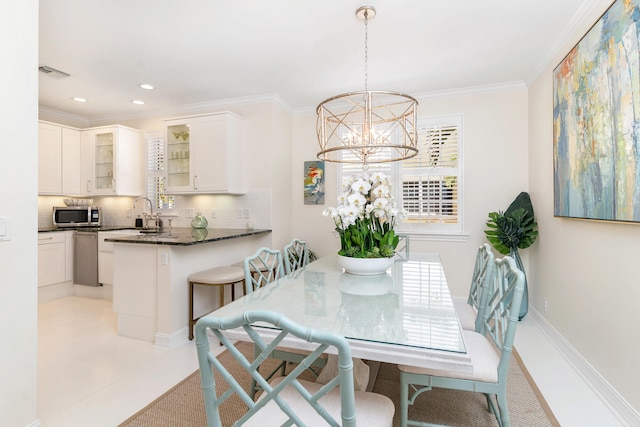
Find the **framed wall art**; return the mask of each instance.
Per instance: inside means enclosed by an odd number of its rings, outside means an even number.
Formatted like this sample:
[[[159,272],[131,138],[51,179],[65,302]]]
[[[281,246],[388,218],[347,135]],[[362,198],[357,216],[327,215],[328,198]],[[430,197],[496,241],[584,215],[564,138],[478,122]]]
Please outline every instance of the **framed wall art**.
[[[554,155],[554,216],[616,221],[640,222],[640,62],[639,58],[640,16],[640,0],[616,0],[553,71],[553,133]]]
[[[320,204],[324,204],[324,161],[316,160],[318,161],[304,161],[304,204],[312,204],[316,205]]]

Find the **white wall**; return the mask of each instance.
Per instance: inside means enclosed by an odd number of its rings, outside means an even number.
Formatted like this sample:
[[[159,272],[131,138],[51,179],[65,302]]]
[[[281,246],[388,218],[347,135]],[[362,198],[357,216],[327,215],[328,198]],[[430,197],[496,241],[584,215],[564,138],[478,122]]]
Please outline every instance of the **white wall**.
[[[509,85],[470,93],[419,99],[419,114],[423,116],[463,115],[464,185],[464,210],[466,241],[454,242],[418,240],[415,236],[410,241],[412,250],[432,251],[440,253],[453,294],[457,296],[466,296],[469,290],[471,274],[478,246],[485,242],[484,231],[489,212],[506,209],[519,192],[528,191],[527,134],[527,91],[524,85]],[[302,179],[303,161],[315,159],[318,148],[315,126],[315,114],[299,115],[294,118],[293,192],[292,196],[294,217],[293,234],[307,241],[310,247],[321,256],[339,250],[339,240],[331,233],[334,227],[332,219],[322,216],[323,209],[329,206],[336,206],[336,164],[325,162],[326,190],[325,205],[304,205]],[[526,264],[527,250],[521,253]]]
[[[7,0],[2,5],[3,16],[9,17],[0,29],[0,51],[5,59],[0,70],[0,111],[3,133],[0,143],[0,216],[9,216],[11,241],[0,241],[0,300],[2,304],[0,311],[0,381],[0,426],[24,426],[37,421],[37,276],[37,118],[38,88],[37,84],[38,46],[38,0]]]
[[[637,360],[640,353],[640,311],[637,306],[640,299],[640,286],[637,269],[640,228],[635,224],[611,223],[555,218],[553,214],[553,183],[552,70],[588,30],[610,4],[610,0],[601,0],[595,10],[583,19],[578,30],[549,64],[530,88],[529,115],[529,142],[530,192],[535,204],[540,233],[539,242],[531,248],[531,264],[529,276],[536,285],[531,290],[531,302],[544,317],[636,410],[640,410],[640,371]],[[545,297],[548,302],[548,311],[544,313],[542,301]]]

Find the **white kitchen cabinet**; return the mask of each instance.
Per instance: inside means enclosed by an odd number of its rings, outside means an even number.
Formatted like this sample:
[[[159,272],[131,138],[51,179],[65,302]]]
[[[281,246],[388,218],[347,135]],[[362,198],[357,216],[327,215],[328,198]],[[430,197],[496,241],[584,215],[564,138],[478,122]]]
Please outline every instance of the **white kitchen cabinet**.
[[[122,126],[117,125],[113,126],[85,129],[81,131],[81,157],[82,161],[81,174],[83,188],[82,193],[88,195],[115,195],[138,196],[142,194],[142,174],[144,170],[142,162],[142,135],[140,131]]]
[[[66,194],[75,195],[81,194],[80,175],[80,130],[44,122],[39,122],[39,158],[38,193],[44,195],[62,195]]]
[[[245,171],[245,119],[232,113],[226,112],[215,114],[166,120],[166,147],[167,181],[165,192],[176,194],[186,193],[221,194],[246,194]]]
[[[38,233],[38,287],[64,282],[71,279],[67,277],[67,253],[66,232],[62,231],[58,232],[46,232]]]
[[[113,285],[113,242],[106,242],[105,239],[110,238],[135,235],[140,234],[140,231],[131,229],[133,230],[123,230],[98,232],[98,282],[104,285]]]

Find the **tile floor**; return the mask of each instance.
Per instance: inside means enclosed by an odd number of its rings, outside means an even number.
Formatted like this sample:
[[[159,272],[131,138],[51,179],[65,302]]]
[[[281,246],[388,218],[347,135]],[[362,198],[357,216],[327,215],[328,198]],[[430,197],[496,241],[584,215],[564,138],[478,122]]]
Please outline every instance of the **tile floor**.
[[[116,332],[116,317],[112,311],[110,300],[70,297],[39,304],[38,415],[43,427],[114,427],[145,406],[168,389],[197,369],[197,359],[194,342],[189,342],[173,350],[154,348],[152,344],[118,336]],[[516,347],[525,363],[532,363],[528,368],[562,426],[614,426],[619,424],[584,383],[560,363],[549,363],[563,358],[550,356],[554,350],[541,341],[540,333],[525,319],[519,328]],[[562,378],[561,383],[552,378]],[[581,396],[579,401],[572,397]]]
[[[44,427],[73,427],[77,426],[114,427],[145,406],[165,391],[197,369],[197,359],[194,342],[190,342],[173,350],[154,348],[152,344],[118,336],[116,332],[116,317],[111,308],[111,302],[107,300],[73,297],[56,300],[39,305],[38,370],[38,416]]]

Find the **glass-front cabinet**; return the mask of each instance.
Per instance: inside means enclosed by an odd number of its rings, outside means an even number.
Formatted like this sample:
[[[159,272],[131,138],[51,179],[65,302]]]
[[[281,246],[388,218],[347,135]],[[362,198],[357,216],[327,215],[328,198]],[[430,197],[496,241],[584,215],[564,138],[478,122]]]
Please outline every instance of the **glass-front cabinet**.
[[[179,124],[167,126],[167,186],[173,188],[184,188],[186,189],[190,187],[191,168],[190,161],[190,128],[188,124]]]
[[[166,120],[166,134],[167,184],[165,192],[169,194],[242,194],[246,193],[245,172],[245,119],[229,112]]]
[[[137,196],[142,194],[142,135],[140,131],[122,126],[121,125],[86,129],[82,131],[81,158],[81,171],[82,193],[88,195],[124,195]]]
[[[98,190],[113,191],[114,187],[114,140],[115,136],[113,131],[107,132],[100,132],[95,135],[95,189]]]

